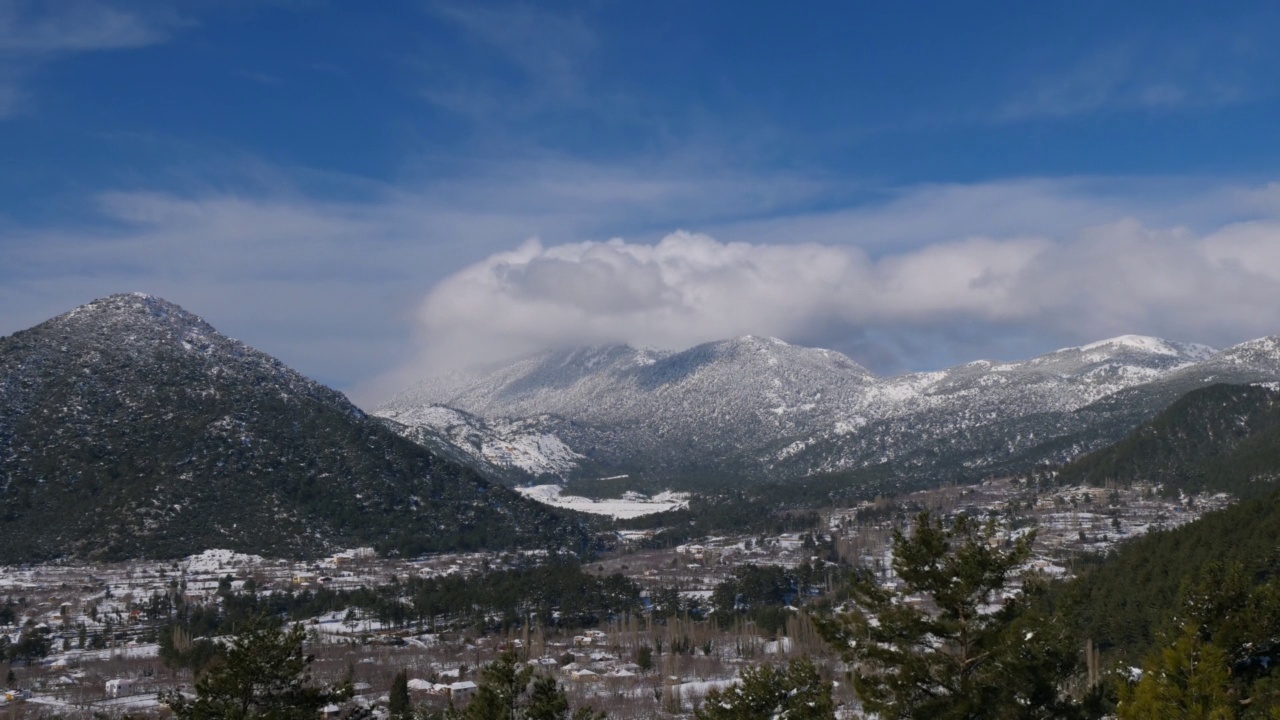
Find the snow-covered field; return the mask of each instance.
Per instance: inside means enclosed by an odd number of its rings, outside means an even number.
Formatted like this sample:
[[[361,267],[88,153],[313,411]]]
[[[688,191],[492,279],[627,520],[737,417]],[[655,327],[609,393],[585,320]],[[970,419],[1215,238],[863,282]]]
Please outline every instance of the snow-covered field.
[[[673,510],[687,508],[688,504],[689,494],[666,491],[650,497],[634,492],[626,492],[622,498],[597,500],[580,496],[564,495],[560,486],[552,484],[547,484],[516,489],[519,493],[533,500],[549,505],[593,514],[608,515],[617,519],[624,519]]]

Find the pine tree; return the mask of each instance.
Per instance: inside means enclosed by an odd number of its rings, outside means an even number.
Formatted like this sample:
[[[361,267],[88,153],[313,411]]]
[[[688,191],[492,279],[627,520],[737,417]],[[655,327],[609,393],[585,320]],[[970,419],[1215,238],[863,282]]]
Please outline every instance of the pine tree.
[[[1017,568],[1029,558],[1032,537],[1026,534],[1002,550],[994,525],[961,516],[950,526],[926,512],[919,515],[911,536],[895,530],[893,567],[901,585],[893,589],[882,587],[871,572],[854,577],[849,612],[814,619],[821,633],[854,669],[854,685],[866,709],[885,718],[971,719],[988,718],[1069,718],[1078,714],[1077,704],[1060,689],[1079,663],[1074,646],[1062,625],[1031,611],[1027,592],[1012,594],[1011,587]]]
[[[1121,684],[1117,712],[1121,720],[1138,720],[1173,716],[1211,720],[1260,717],[1280,718],[1280,684],[1275,676],[1273,659],[1280,648],[1280,581],[1273,579],[1258,585],[1259,574],[1238,563],[1228,564],[1212,563],[1183,591],[1178,622],[1163,648],[1150,653],[1144,662],[1142,677],[1135,685]]]
[[[527,720],[565,720],[568,716],[569,706],[566,695],[558,686],[554,678],[543,674],[534,680],[527,709],[524,716]]]
[[[694,714],[698,720],[835,720],[831,683],[822,681],[813,663],[807,659],[792,660],[786,671],[767,666],[743,669],[741,683],[722,691],[712,690]]]
[[[286,631],[262,617],[257,617],[242,626],[224,655],[210,665],[195,684],[196,697],[193,701],[176,691],[165,692],[161,698],[179,720],[314,720],[322,707],[350,697],[350,688],[334,689],[313,684],[309,669],[313,658],[303,653],[305,631],[299,623]]]
[[[408,681],[408,675],[406,670],[401,670],[394,677],[389,696],[389,712],[390,720],[410,720],[413,716],[412,702],[409,694]]]
[[[1153,655],[1144,666],[1142,679],[1135,687],[1121,686],[1117,713],[1120,720],[1156,720],[1175,717],[1191,720],[1232,720],[1237,717],[1238,704],[1233,696],[1226,654],[1212,643],[1203,641],[1194,626],[1188,625],[1175,643]]]
[[[566,720],[569,706],[566,695],[553,678],[542,676],[534,679],[531,667],[519,665],[515,652],[507,650],[483,669],[476,694],[463,710],[451,709],[446,716],[451,720]],[[585,706],[572,713],[573,720],[603,720],[606,716]]]
[[[519,668],[514,651],[505,651],[496,660],[484,668],[481,674],[481,681],[474,697],[459,716],[463,720],[512,720],[517,717],[516,712],[517,706],[529,683],[533,671],[528,666]]]
[[[642,645],[637,652],[637,665],[642,672],[647,672],[653,669],[653,651],[651,647],[647,645]]]

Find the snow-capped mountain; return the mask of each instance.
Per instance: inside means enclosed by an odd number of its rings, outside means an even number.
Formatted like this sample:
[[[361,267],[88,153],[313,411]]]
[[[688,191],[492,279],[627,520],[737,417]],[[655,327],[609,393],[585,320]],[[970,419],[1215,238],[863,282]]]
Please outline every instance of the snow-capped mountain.
[[[794,346],[776,339],[749,336],[697,346],[679,353],[643,350],[621,345],[544,352],[492,371],[426,382],[396,396],[373,413],[414,427],[432,426],[414,419],[416,413],[443,414],[442,406],[470,413],[472,422],[517,426],[530,436],[557,438],[568,452],[591,460],[593,471],[691,475],[722,474],[781,477],[833,472],[881,464],[911,476],[978,475],[1067,457],[1118,437],[1190,389],[1215,382],[1250,382],[1280,379],[1280,339],[1266,338],[1220,351],[1202,345],[1129,334],[1016,362],[978,361],[939,371],[880,378],[839,352]],[[563,453],[552,474],[584,474],[580,461]]]
[[[544,352],[482,377],[419,385],[376,410],[375,414],[402,422],[416,408],[437,404],[461,409],[490,421],[502,418],[525,418],[527,429],[553,434],[579,454],[585,454],[609,469],[632,468],[631,456],[680,458],[690,454],[703,456],[698,464],[713,467],[739,455],[743,448],[765,446],[780,437],[799,433],[864,395],[873,375],[840,353],[792,346],[776,339],[746,337],[698,346],[679,353],[639,350],[623,345]]]
[[[424,405],[401,411],[389,410],[383,416],[393,430],[407,438],[467,463],[483,467],[490,475],[507,476],[512,471],[532,477],[547,475],[565,476],[578,469],[587,458],[573,451],[558,438],[537,428],[541,419],[489,422],[477,416],[442,405]]]
[[[309,379],[270,356],[217,332],[200,318],[160,298],[133,294],[107,297],[0,340],[0,563],[22,563],[58,557],[124,558],[185,556],[212,547],[275,556],[308,556],[362,544],[400,552],[524,546],[580,548],[587,531],[577,521],[564,518],[388,430],[385,422],[365,415],[340,393]]]

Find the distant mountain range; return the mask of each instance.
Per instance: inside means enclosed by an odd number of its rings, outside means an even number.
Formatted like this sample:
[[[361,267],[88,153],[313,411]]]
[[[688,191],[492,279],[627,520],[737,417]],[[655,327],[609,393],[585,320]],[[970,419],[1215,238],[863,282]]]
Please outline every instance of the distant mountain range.
[[[1280,337],[1263,338],[1220,351],[1206,346],[1131,335],[1061,350],[1020,362],[979,361],[939,371],[880,378],[842,354],[751,336],[700,345],[682,352],[663,352],[616,345],[543,352],[492,371],[436,378],[406,390],[372,412],[418,441],[452,446],[457,455],[496,472],[575,478],[629,473],[638,477],[771,479],[840,473],[872,468],[913,481],[966,480],[1063,461],[1113,442],[1191,390],[1218,382],[1248,383],[1280,380]]]
[[[181,556],[213,547],[278,556],[306,556],[364,544],[392,553],[527,546],[579,550],[588,542],[588,531],[569,515],[530,501],[477,475],[473,470],[404,439],[354,406],[341,394],[304,377],[273,358],[218,333],[203,320],[168,302],[143,295],[116,295],[93,302],[30,329],[0,339],[0,564],[70,557],[105,559]]]

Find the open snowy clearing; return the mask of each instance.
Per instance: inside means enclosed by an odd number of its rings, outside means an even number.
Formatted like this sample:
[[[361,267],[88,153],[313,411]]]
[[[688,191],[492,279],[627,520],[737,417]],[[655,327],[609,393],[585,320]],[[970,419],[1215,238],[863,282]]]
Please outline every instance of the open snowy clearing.
[[[563,495],[561,486],[551,484],[520,488],[516,490],[526,497],[545,504],[592,514],[608,515],[616,519],[626,519],[655,513],[687,508],[689,494],[666,491],[650,497],[634,492],[626,492],[622,498],[597,500],[581,496]]]

